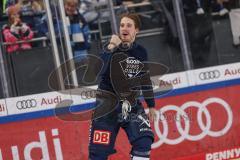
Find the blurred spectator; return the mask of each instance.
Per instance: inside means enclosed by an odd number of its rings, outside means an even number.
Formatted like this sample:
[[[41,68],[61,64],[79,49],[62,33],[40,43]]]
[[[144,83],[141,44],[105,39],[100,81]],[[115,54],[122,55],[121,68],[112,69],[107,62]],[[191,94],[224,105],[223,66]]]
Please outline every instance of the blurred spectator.
[[[202,0],[196,0],[197,8],[197,9],[196,13],[199,14],[204,14],[205,13],[202,5]]]
[[[8,15],[8,8],[13,5],[17,5],[21,7],[20,8],[21,19],[26,23],[32,28],[34,29],[41,21],[42,14],[44,11],[44,9],[43,0],[20,0],[16,1],[17,3],[13,0],[8,0],[6,6],[7,7],[6,12]]]
[[[224,6],[224,2],[228,2],[228,0],[216,0],[217,2],[217,8],[216,8],[218,13],[219,13],[220,16],[224,16],[225,15],[229,12]]]
[[[99,14],[98,9],[105,8],[108,6],[108,1],[106,0],[85,0],[81,1],[79,8],[79,12],[83,15],[87,22],[88,23],[95,23],[98,18],[99,18],[100,14],[102,14],[102,12],[100,13]]]
[[[101,26],[103,35],[107,35],[110,34],[111,30],[111,26],[109,20],[109,19],[111,16],[110,12],[108,6],[109,8],[108,0],[82,0],[79,7],[79,11],[83,16],[88,24],[90,29],[94,30],[99,28],[100,24]],[[107,33],[104,32],[106,31]]]
[[[62,29],[62,25],[60,21],[60,13],[57,9],[57,1],[50,1],[50,8],[52,16],[52,17],[54,28],[55,33],[58,38],[62,36],[58,36],[61,34],[62,35],[61,31]],[[40,23],[36,24],[36,28],[38,32],[38,35],[41,36],[45,36],[49,37],[48,25],[47,14],[45,13],[41,18]]]
[[[213,12],[218,15],[223,16],[228,13],[228,10],[224,7],[224,3],[228,2],[230,0],[183,0],[184,8],[184,10],[188,12],[189,13],[194,13],[194,12],[199,15],[203,14],[206,12],[205,10],[209,11],[208,10],[211,3],[212,5],[212,12]]]
[[[44,9],[41,3],[41,1],[37,0],[19,0],[18,3],[21,7],[21,14],[24,16],[28,15],[32,15],[36,14],[41,13]]]
[[[21,6],[21,11],[20,11],[22,15],[27,15],[32,14],[30,15],[41,12],[44,8],[43,1],[41,0],[4,0],[5,2],[5,7],[7,11],[9,7],[13,5],[17,5],[16,4]]]
[[[71,43],[74,56],[76,62],[87,56],[87,49],[91,48],[90,47],[90,33],[88,25],[82,14],[81,15],[78,9],[79,4],[78,0],[64,0],[64,5],[66,16],[66,21],[67,23],[70,36]]]
[[[182,0],[184,5],[183,8],[184,6],[184,11],[188,13],[196,13],[197,15],[201,15],[205,13],[206,11],[205,12],[206,7],[205,9],[207,3],[211,4],[210,3],[211,0]]]
[[[19,15],[20,10],[20,6],[19,5],[15,5],[10,7],[9,7],[8,11],[9,19],[9,24],[3,26],[3,35],[5,42],[9,42],[13,43],[19,41],[29,40],[33,38],[33,33],[29,26],[20,19],[20,13]],[[31,44],[27,42],[24,43],[8,45],[7,48],[7,52],[10,53],[14,52],[21,49],[31,49]]]
[[[79,62],[86,58],[86,57],[88,53],[87,51],[90,47],[90,31],[88,25],[88,24],[83,16],[79,11],[78,5],[79,6],[81,5],[80,4],[78,0],[64,0],[64,7],[66,16],[65,19],[66,24],[68,28],[69,36],[71,42],[71,46],[75,63],[75,67],[78,68],[78,62]],[[60,14],[57,9],[57,3],[53,2],[50,6],[52,13],[52,17],[56,39],[58,43],[62,43],[63,37],[63,26],[62,21],[60,17]],[[42,19],[42,23],[38,26],[38,30],[40,31],[42,35],[48,36],[49,34],[49,30],[48,26],[47,15],[45,15]],[[84,71],[82,74],[82,70],[77,70],[77,74],[79,82],[81,81],[84,74]]]
[[[37,25],[41,23],[41,20],[42,14],[44,11],[44,7],[42,3],[42,0],[19,0],[18,4],[21,6],[21,14],[24,22],[25,22],[29,25],[35,30]]]

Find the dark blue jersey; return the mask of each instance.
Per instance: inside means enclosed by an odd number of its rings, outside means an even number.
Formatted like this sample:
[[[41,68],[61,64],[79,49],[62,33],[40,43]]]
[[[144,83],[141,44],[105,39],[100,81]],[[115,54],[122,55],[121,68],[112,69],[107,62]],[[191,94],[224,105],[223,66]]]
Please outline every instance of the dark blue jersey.
[[[99,89],[106,90],[116,94],[120,100],[126,99],[131,96],[127,94],[130,89],[135,88],[134,91],[138,90],[138,94],[142,90],[143,95],[148,107],[154,107],[155,105],[153,90],[148,69],[146,62],[148,60],[147,56],[147,52],[145,48],[140,45],[134,42],[132,46],[129,50],[118,49],[110,53],[105,52],[101,54],[101,57],[104,62],[104,66],[102,71],[100,75],[101,77],[99,87]],[[138,98],[135,95],[134,99]]]

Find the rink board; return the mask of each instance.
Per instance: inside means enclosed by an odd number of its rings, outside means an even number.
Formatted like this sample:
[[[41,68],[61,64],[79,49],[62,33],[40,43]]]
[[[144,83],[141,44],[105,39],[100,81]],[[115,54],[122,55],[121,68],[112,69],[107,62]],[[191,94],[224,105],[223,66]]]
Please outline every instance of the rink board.
[[[171,159],[182,160],[214,160],[235,159],[240,158],[240,105],[240,79],[235,77],[224,81],[220,78],[218,82],[203,82],[195,80],[191,82],[192,86],[185,86],[184,82],[181,78],[182,74],[190,74],[186,72],[179,74],[180,80],[174,82],[182,82],[182,84],[175,84],[175,89],[163,95],[156,94],[156,108],[159,112],[159,121],[151,124],[155,135],[155,141],[152,147],[151,160],[167,160]],[[72,111],[85,111],[93,107],[94,100],[83,101],[73,95],[50,93],[52,94],[37,95],[18,97],[0,100],[0,160],[38,160],[42,159],[47,160],[87,160],[88,154],[89,129],[90,121],[79,121],[79,119],[72,119],[62,120],[55,115],[55,106],[64,99],[73,99]],[[131,149],[125,133],[121,129],[116,142],[117,153],[111,156],[111,160],[129,159],[129,153]],[[21,108],[22,101],[28,101],[33,106],[26,109]],[[180,119],[176,115],[176,109],[183,115]],[[168,75],[172,81],[176,79],[175,75]],[[239,76],[238,70],[234,76]],[[201,72],[196,70],[195,74]],[[75,116],[79,113],[80,112],[75,112]],[[65,117],[72,117],[70,114]],[[192,75],[194,77],[200,77]]]

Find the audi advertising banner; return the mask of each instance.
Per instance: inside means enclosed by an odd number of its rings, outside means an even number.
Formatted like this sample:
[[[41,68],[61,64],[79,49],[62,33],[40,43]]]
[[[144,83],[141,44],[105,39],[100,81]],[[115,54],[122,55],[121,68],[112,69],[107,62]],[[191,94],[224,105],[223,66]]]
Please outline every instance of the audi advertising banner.
[[[57,104],[61,103],[63,100],[67,99],[71,99],[71,97],[69,91],[65,91],[67,92],[65,94],[57,92],[51,92],[42,94],[38,94],[26,96],[9,98],[6,99],[6,103],[8,107],[8,114],[11,115],[24,113],[33,112],[44,110],[51,109],[55,108]]]
[[[2,116],[6,116],[7,115],[7,111],[6,104],[5,100],[0,100],[0,118]]]
[[[192,80],[193,78],[195,82],[195,84],[199,85],[200,84],[204,84],[216,82],[228,80],[232,79],[239,78],[240,74],[240,64],[238,63],[232,64],[223,65],[219,66],[211,67],[200,69],[194,70],[193,73],[189,74]]]
[[[61,102],[68,100],[72,100],[71,105],[77,105],[95,102],[95,98],[96,86],[93,86],[93,87],[73,89],[72,90],[57,92],[51,92],[38,94],[19,97],[8,98],[5,100],[0,100],[0,116],[8,114],[8,115],[12,115],[26,113],[34,112],[39,111],[53,109],[58,105],[60,104],[61,105],[57,107],[65,107],[64,103]],[[7,105],[8,107],[9,105],[8,109],[5,109]]]
[[[218,87],[208,89],[209,85],[203,86],[198,86],[185,89],[174,93],[174,91],[161,97],[157,97],[158,120],[151,124],[155,134],[155,141],[152,147],[151,160],[221,160],[240,158],[240,140],[239,136],[240,128],[240,111],[239,107],[240,101],[240,80],[234,80],[226,86],[227,82],[219,84]],[[39,112],[38,115],[30,113],[24,115],[28,120],[20,119],[23,115],[15,115],[0,118],[5,123],[1,124],[0,149],[0,160],[87,160],[88,152],[88,143],[89,139],[88,135],[90,122],[74,121],[65,121],[61,120],[57,117],[46,112]],[[110,160],[129,159],[129,153],[131,149],[125,134],[121,130],[116,143],[117,154],[112,155]],[[23,101],[17,103],[17,107],[22,109],[25,104],[35,106],[34,98],[27,100]],[[102,139],[94,139],[99,142]],[[16,107],[14,102],[13,107]]]

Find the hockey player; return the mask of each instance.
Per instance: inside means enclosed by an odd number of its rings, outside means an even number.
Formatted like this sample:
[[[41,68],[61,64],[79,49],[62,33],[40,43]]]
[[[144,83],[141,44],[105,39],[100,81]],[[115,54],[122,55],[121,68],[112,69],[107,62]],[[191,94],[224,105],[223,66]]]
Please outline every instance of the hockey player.
[[[156,118],[156,112],[154,108],[155,104],[153,91],[149,74],[148,67],[145,62],[147,61],[147,53],[145,48],[135,42],[135,38],[140,28],[140,20],[137,14],[125,14],[121,16],[120,23],[120,35],[113,35],[102,56],[104,61],[104,65],[99,86],[99,90],[107,91],[112,93],[117,97],[118,101],[113,111],[100,117],[94,117],[92,121],[90,132],[89,157],[90,160],[107,160],[109,155],[113,154],[116,152],[114,148],[115,141],[120,127],[124,129],[132,146],[130,154],[132,160],[149,160],[150,158],[151,145],[154,140],[154,136],[150,126],[149,117],[151,120]],[[149,116],[148,118],[139,99],[140,91],[142,91],[145,100],[149,108]],[[111,99],[105,99],[103,105]]]

